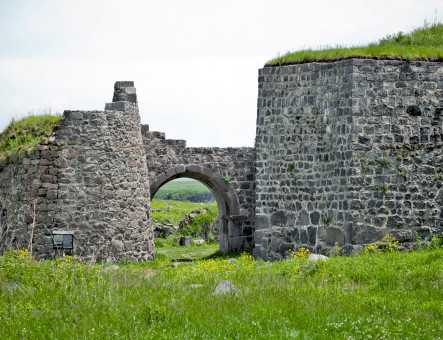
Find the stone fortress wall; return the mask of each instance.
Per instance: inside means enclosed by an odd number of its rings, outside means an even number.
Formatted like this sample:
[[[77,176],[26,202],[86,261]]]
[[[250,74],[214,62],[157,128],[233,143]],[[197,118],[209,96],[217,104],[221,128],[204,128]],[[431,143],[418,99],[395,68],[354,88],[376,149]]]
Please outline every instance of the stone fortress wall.
[[[216,199],[219,210],[220,249],[223,253],[230,251],[234,252],[251,251],[254,245],[253,240],[254,201],[255,197],[254,186],[254,177],[255,165],[253,148],[186,147],[186,141],[166,139],[164,133],[155,131],[149,131],[149,125],[142,125],[143,142],[144,144],[149,172],[149,181],[151,185],[151,198],[153,198],[158,189],[164,184],[171,180],[182,177],[193,178],[205,184],[211,191]]]
[[[39,258],[48,258],[66,253],[73,254],[90,261],[117,261],[123,258],[139,261],[155,258],[155,253],[150,213],[149,183],[140,127],[140,121],[133,84],[116,82],[114,102],[106,105],[105,111],[65,111],[63,118],[55,130],[54,136],[41,142],[34,153],[28,157],[23,157],[15,164],[10,164],[2,169],[0,190],[2,218],[1,233],[1,248],[29,248],[32,239],[33,254]],[[73,235],[73,250],[54,249],[55,235]]]
[[[221,217],[220,246],[222,251],[252,251],[255,257],[277,260],[287,256],[289,251],[303,246],[325,255],[337,245],[347,252],[380,239],[388,233],[405,243],[414,241],[416,233],[423,238],[443,233],[443,64],[439,62],[413,62],[386,60],[349,59],[342,61],[262,68],[259,72],[259,91],[255,148],[187,148],[185,141],[166,139],[164,133],[149,130],[149,125],[140,125],[136,94],[133,82],[116,82],[112,104],[106,104],[104,111],[66,111],[52,137],[43,139],[33,153],[3,167],[0,172],[0,248],[32,248],[35,256],[47,259],[67,252],[89,260],[118,261],[124,257],[138,262],[155,258],[150,200],[164,183],[183,176],[197,179],[210,188],[217,201]],[[71,237],[73,249],[62,249],[58,243]]]
[[[443,64],[436,62],[415,62],[351,59],[343,61],[263,68],[259,72],[259,89],[256,146],[256,179],[255,256],[270,259],[282,259],[289,250],[304,246],[316,252],[327,253],[337,245],[350,252],[355,246],[378,241],[389,232],[405,243],[413,241],[416,231],[422,238],[443,232],[443,181],[438,177],[443,171]]]

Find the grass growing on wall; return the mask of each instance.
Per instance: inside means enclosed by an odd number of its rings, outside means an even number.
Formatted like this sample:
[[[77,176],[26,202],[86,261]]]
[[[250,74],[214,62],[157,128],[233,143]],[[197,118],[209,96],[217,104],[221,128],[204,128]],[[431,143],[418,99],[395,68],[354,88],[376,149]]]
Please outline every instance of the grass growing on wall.
[[[395,252],[369,253],[351,257],[335,257],[326,262],[309,262],[301,258],[268,263],[243,254],[234,263],[222,258],[182,264],[176,267],[163,257],[151,262],[118,266],[82,264],[69,257],[51,261],[34,261],[27,252],[10,251],[0,258],[0,339],[7,339],[165,339],[412,339],[439,339],[443,333],[443,248],[402,253]],[[223,280],[230,280],[238,289],[237,294],[213,295],[214,289]]]
[[[21,155],[32,151],[36,145],[40,142],[43,137],[48,137],[52,134],[53,126],[61,119],[61,115],[47,115],[31,115],[17,121],[13,119],[6,129],[0,134],[0,166],[4,165],[8,162],[17,158]]]
[[[436,58],[443,61],[443,23],[437,23],[431,24],[425,23],[423,27],[418,28],[407,34],[401,32],[387,36],[374,43],[365,46],[345,47],[340,46],[314,50],[309,49],[293,52],[289,52],[282,56],[268,61],[265,66],[272,66],[284,64],[300,63],[312,61],[324,61],[342,58],[347,58],[359,56],[365,56],[370,57],[374,56],[395,57],[400,57],[406,60],[411,60],[415,58]]]

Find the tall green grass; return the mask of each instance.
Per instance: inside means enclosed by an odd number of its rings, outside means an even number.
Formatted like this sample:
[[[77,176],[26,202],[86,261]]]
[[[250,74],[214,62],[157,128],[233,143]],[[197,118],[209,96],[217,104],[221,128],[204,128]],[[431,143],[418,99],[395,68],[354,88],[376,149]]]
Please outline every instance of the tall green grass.
[[[61,119],[62,115],[31,115],[17,121],[13,119],[4,131],[0,135],[0,167],[12,160],[16,159],[20,156],[29,152],[33,151],[34,147],[40,142],[43,137],[49,137],[53,130],[53,126]]]
[[[26,252],[9,251],[0,261],[0,338],[7,339],[284,339],[440,339],[443,333],[443,248],[405,253],[372,253],[351,257],[335,257],[326,262],[309,263],[305,260],[295,259],[269,263],[255,260],[244,254],[233,263],[224,259],[199,261],[174,267],[165,258],[145,263],[114,266],[81,264],[68,257],[53,261],[33,261]],[[213,295],[214,288],[223,280],[230,280],[238,289],[237,294]]]
[[[371,43],[365,46],[343,47],[344,46],[331,47],[315,50],[310,49],[293,52],[289,52],[282,56],[268,61],[265,66],[283,65],[313,61],[323,61],[361,56],[372,57],[376,56],[387,57],[399,57],[409,61],[415,58],[434,58],[437,60],[443,60],[443,23],[437,23],[430,24],[425,23],[423,27],[418,28],[407,34],[401,32],[384,37],[377,42]]]
[[[218,214],[218,210],[216,202],[204,204],[161,199],[154,198],[151,203],[151,207],[154,208],[152,215],[153,222],[163,224],[171,224],[178,226],[180,222],[185,219],[186,215],[197,209],[204,209],[208,210],[208,214],[201,214],[205,216],[196,216],[197,221],[203,222],[211,222]],[[207,220],[208,215],[210,215],[211,219],[210,221]]]

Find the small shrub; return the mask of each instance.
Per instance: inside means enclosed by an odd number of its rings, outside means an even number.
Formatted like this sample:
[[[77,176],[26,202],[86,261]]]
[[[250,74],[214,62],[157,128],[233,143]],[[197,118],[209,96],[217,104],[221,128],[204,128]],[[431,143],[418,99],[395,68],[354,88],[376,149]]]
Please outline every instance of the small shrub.
[[[334,248],[333,250],[329,252],[329,257],[333,257],[342,256],[344,254],[344,250],[341,250],[338,244],[338,242],[335,242]]]
[[[376,183],[375,186],[376,191],[382,190],[385,195],[388,191],[388,186],[384,183]]]
[[[399,242],[395,240],[395,239],[392,234],[388,234],[384,237],[383,237],[379,244],[375,243],[371,243],[369,246],[365,247],[365,254],[372,253],[393,252],[398,250],[398,248]]]
[[[289,163],[287,169],[290,173],[291,172],[294,170],[294,164],[290,163],[290,165]]]
[[[407,172],[405,171],[401,171],[403,172],[399,172],[396,174],[404,178],[405,180],[407,177]]]
[[[437,235],[439,236],[434,236],[431,240],[430,248],[432,249],[443,248],[443,235]]]
[[[166,239],[160,238],[156,238],[155,240],[154,238],[155,247],[158,248],[162,248],[166,246]]]
[[[386,157],[384,157],[380,159],[379,163],[379,167],[388,167],[392,166],[392,160]]]
[[[367,162],[367,158],[362,158],[361,160],[360,158],[361,168],[365,169],[366,167],[367,169],[366,160]]]
[[[309,249],[302,247],[300,247],[295,253],[290,250],[289,251],[291,255],[289,256],[293,259],[307,259],[311,253]]]
[[[443,179],[443,173],[436,173],[435,178],[436,181],[442,181]]]

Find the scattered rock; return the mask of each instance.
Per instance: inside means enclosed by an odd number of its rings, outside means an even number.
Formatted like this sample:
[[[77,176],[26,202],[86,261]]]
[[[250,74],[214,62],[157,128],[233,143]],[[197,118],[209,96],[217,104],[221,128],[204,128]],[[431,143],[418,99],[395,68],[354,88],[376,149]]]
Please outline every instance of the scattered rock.
[[[192,284],[191,283],[190,288],[201,288],[205,286],[202,284]]]
[[[237,287],[230,282],[231,281],[224,280],[219,283],[215,289],[213,294],[216,295],[224,294],[229,293],[237,293],[238,291]]]
[[[317,261],[322,260],[326,261],[329,260],[329,257],[323,255],[315,254],[311,254],[308,258],[307,260],[312,262],[316,262]]]
[[[256,270],[258,270],[271,267],[274,265],[270,264],[268,265],[256,266]]]
[[[163,225],[156,223],[154,225],[154,237],[157,238],[166,238],[171,235],[172,235],[175,233],[175,229],[173,225],[174,224],[169,224]]]
[[[227,262],[231,263],[235,263],[237,260],[235,258],[231,258],[227,260],[229,261]]]
[[[193,240],[193,244],[198,245],[202,245],[206,242],[202,239],[196,239],[198,240]]]
[[[193,242],[192,237],[190,236],[179,236],[174,238],[174,242],[177,243],[181,246],[191,246]]]
[[[180,246],[192,246],[193,240],[191,236],[185,236],[181,238],[180,242]]]

